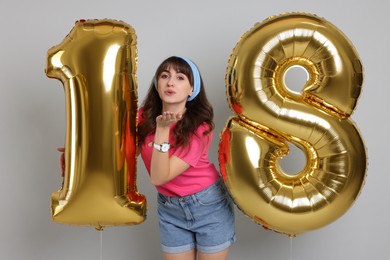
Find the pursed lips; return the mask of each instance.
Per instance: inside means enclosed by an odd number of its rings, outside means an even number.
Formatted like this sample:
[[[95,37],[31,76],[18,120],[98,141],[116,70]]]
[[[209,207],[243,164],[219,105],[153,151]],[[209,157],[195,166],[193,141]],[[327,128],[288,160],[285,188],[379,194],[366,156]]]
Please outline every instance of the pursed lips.
[[[165,93],[165,94],[169,96],[174,95],[176,92],[172,90],[167,90],[163,92]]]

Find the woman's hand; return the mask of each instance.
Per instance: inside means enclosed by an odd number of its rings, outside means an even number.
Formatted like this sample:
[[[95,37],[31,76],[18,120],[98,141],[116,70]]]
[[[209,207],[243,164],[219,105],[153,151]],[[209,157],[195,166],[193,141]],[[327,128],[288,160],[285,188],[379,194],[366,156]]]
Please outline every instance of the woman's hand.
[[[65,148],[57,148],[57,151],[61,152],[59,164],[60,164],[61,174],[62,177],[64,177],[65,165],[65,155],[64,157]]]
[[[168,127],[173,123],[177,122],[178,121],[183,117],[182,113],[175,113],[168,111],[164,112],[163,113],[163,114],[158,116],[156,119],[157,128],[158,127]]]

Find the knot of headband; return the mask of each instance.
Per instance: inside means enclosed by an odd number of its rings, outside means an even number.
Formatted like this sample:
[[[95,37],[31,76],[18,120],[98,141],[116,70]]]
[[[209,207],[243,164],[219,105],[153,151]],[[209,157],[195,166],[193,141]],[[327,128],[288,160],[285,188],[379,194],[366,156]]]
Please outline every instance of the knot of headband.
[[[184,57],[179,56],[175,56],[185,61],[190,67],[193,75],[194,81],[193,88],[193,92],[191,96],[186,100],[191,101],[200,93],[201,83],[200,73],[198,69],[194,63],[190,60]],[[157,81],[154,77],[154,83],[156,90],[157,88]]]

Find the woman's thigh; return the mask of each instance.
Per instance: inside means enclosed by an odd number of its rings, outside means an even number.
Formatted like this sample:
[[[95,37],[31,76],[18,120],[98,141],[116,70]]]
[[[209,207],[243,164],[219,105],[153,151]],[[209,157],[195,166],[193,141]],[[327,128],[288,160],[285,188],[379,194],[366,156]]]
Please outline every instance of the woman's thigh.
[[[164,260],[195,260],[196,258],[196,252],[195,250],[192,250],[181,253],[175,254],[164,253]]]
[[[207,254],[200,252],[198,252],[198,260],[226,260],[228,256],[228,250],[229,250],[228,248],[224,250],[216,253],[211,254]]]

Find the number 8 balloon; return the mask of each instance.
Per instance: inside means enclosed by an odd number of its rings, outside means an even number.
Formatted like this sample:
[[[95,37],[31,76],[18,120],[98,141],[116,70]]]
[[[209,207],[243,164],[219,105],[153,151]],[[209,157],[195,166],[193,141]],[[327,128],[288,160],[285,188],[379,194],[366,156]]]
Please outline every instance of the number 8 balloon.
[[[362,86],[362,67],[359,57],[351,43],[343,33],[330,23],[312,14],[298,13],[287,13],[270,17],[255,26],[243,35],[233,50],[229,60],[226,76],[226,87],[229,106],[238,115],[229,119],[220,137],[219,152],[219,162],[224,181],[235,203],[241,211],[255,222],[269,229],[292,236],[322,227],[337,219],[349,209],[360,193],[365,181],[367,164],[365,145],[355,124],[349,117],[355,108]],[[287,174],[280,165],[280,159],[289,153],[288,143],[294,145],[302,150],[306,157],[306,163],[303,169],[295,174]],[[300,66],[307,71],[308,79],[301,93],[289,89],[284,80],[287,71],[294,66]]]
[[[89,225],[94,226],[99,230],[106,226],[139,224],[144,221],[146,210],[146,200],[144,196],[138,193],[136,185],[136,137],[137,99],[136,64],[137,60],[136,37],[134,29],[124,22],[104,19],[102,20],[83,20],[77,21],[74,27],[62,43],[48,50],[46,72],[47,76],[61,80],[64,85],[66,104],[65,174],[62,188],[52,194],[51,205],[53,220],[60,223],[79,225]]]

